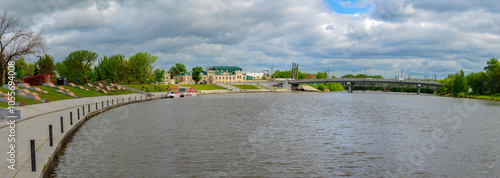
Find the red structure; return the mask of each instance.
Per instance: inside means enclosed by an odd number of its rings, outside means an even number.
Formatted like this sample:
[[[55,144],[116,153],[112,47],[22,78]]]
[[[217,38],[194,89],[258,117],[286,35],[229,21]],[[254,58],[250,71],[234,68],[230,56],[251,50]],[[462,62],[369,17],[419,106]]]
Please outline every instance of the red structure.
[[[53,83],[53,78],[54,74],[39,74],[41,75],[37,75],[30,77],[24,79],[24,83],[29,83],[30,86],[40,86],[44,84],[42,83]]]

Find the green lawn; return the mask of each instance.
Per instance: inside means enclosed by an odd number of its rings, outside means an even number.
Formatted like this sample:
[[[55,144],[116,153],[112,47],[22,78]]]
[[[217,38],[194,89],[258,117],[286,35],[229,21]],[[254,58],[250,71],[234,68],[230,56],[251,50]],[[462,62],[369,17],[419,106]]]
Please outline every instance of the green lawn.
[[[55,91],[53,91],[57,89],[53,89],[49,87],[39,86],[35,86],[38,87],[44,91],[48,91],[48,93],[46,94],[41,92],[37,92],[32,90],[29,91],[32,93],[38,93],[41,99],[49,99],[50,102],[62,100],[69,99],[74,99],[73,97],[59,93]]]
[[[76,98],[63,94],[53,91],[58,89],[44,86],[32,86],[34,87],[38,87],[42,90],[44,91],[48,91],[48,93],[47,94],[30,90],[30,92],[35,93],[39,95],[41,99],[49,99],[50,102],[69,99],[74,99]],[[107,96],[109,96],[103,93],[99,92],[98,92],[89,87],[84,86],[82,86],[90,91],[86,91],[78,88],[67,86],[60,85],[64,88],[68,89],[76,95],[79,96],[86,97]],[[25,102],[27,106],[28,105],[37,104],[41,103],[41,102],[34,100],[17,96],[15,98],[16,102]],[[119,95],[135,93],[135,92],[129,90],[123,91],[114,90],[116,91],[108,93],[115,95]],[[7,103],[0,102],[0,107],[5,108],[9,107]],[[0,92],[1,90],[4,94],[5,93],[11,91],[0,87]]]
[[[241,89],[259,89],[259,88],[253,85],[231,85],[237,87]]]
[[[26,98],[19,96],[16,95],[15,97],[15,101],[18,102],[25,102],[26,104],[27,105],[38,104],[42,103],[41,102],[34,100]],[[0,91],[6,95],[7,95],[7,94],[10,90],[2,88],[0,88]],[[0,105],[0,106],[5,108],[9,106],[5,103],[5,105]],[[45,99],[44,97],[43,99]],[[17,92],[16,93],[17,95]]]
[[[188,87],[195,87],[197,91],[198,90],[226,90],[225,88],[218,86],[214,84],[200,85],[202,84],[186,84],[181,86]]]
[[[170,87],[177,87],[174,85],[164,85],[160,84],[158,85],[140,84],[122,84],[122,85],[139,90],[150,92],[166,92],[169,86]]]

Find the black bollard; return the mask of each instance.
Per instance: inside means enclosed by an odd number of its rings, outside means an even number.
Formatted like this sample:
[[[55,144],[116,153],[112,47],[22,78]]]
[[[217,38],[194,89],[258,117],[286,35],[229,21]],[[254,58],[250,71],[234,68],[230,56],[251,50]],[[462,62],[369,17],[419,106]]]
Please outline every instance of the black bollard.
[[[85,110],[83,105],[82,108],[82,116],[85,116]]]
[[[130,101],[130,96],[128,99],[129,103]]]
[[[114,100],[112,98],[112,106],[114,104]]]
[[[90,113],[90,104],[88,104],[88,113]]]
[[[61,129],[61,133],[64,133],[63,122],[63,118],[61,115],[60,119]]]
[[[79,107],[77,110],[78,121],[80,118],[80,113],[79,115],[80,111],[79,113]]]
[[[96,112],[98,108],[98,103],[96,101],[95,107],[96,105]]]
[[[136,101],[137,100],[136,97],[136,95],[134,100]]]
[[[124,98],[122,96],[122,104],[124,102]]]
[[[31,156],[31,161],[32,171],[35,172],[36,170],[36,164],[35,149],[35,140],[30,140]]]
[[[141,94],[140,100],[142,100],[142,96]]]
[[[103,104],[103,100],[102,102],[102,106],[100,107],[104,108]]]
[[[73,125],[72,116],[72,112],[70,112],[70,125]]]
[[[107,106],[109,106],[109,100],[107,100]]]
[[[53,145],[53,136],[52,129],[52,125],[49,125],[49,143],[52,148]]]

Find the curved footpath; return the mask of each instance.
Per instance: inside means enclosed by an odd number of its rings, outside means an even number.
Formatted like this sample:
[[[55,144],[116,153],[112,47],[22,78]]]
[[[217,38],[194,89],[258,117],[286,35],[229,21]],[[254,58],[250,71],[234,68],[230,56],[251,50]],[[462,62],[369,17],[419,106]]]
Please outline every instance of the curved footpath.
[[[88,116],[88,104],[90,104],[90,112],[96,112],[96,101],[98,104],[97,112],[102,109],[102,101],[105,109],[107,106],[107,100],[109,100],[109,106],[116,105],[118,100],[118,104],[122,104],[123,99],[127,104],[129,96],[134,103],[134,98],[146,100],[146,96],[139,94],[128,94],[126,95],[118,95],[98,97],[92,97],[58,101],[40,104],[24,106],[18,108],[21,112],[22,119],[16,122],[15,127],[15,142],[15,170],[12,170],[7,167],[12,164],[8,161],[11,142],[7,139],[12,131],[8,124],[10,120],[1,120],[0,131],[0,135],[2,139],[0,142],[0,148],[1,152],[0,157],[1,162],[0,177],[19,177],[23,178],[28,177],[41,177],[45,166],[54,152],[65,135],[79,122],[83,120],[82,105],[85,109],[85,116]],[[30,140],[35,140],[36,160],[36,171],[32,171],[31,163]],[[52,125],[53,141],[53,146],[49,146],[49,125]],[[64,122],[64,133],[61,133],[60,119],[62,115]],[[153,99],[161,97],[162,92],[154,93]],[[70,112],[72,112],[73,119],[73,125],[70,125]],[[77,119],[77,109],[79,109],[80,115],[80,120]]]

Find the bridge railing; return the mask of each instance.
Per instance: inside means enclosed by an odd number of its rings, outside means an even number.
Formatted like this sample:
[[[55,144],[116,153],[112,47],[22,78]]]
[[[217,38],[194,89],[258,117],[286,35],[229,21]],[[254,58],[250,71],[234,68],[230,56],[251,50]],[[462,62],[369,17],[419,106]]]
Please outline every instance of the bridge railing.
[[[350,82],[357,83],[361,82],[366,83],[379,83],[398,84],[408,84],[412,85],[416,84],[427,85],[438,86],[442,85],[438,82],[437,82],[430,80],[415,79],[399,80],[393,79],[365,78],[342,78],[338,79],[311,79],[295,80],[287,81],[291,84],[310,83],[343,83]]]

